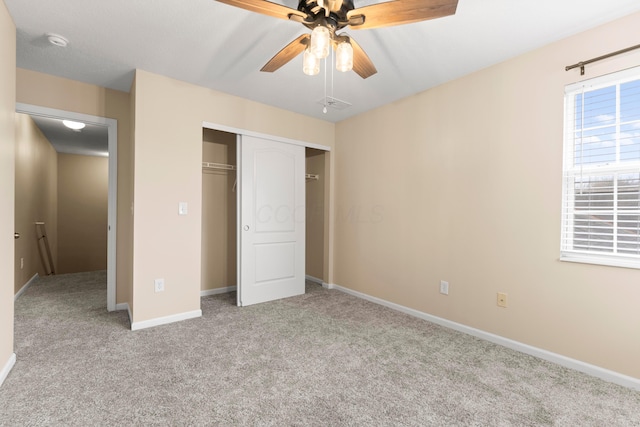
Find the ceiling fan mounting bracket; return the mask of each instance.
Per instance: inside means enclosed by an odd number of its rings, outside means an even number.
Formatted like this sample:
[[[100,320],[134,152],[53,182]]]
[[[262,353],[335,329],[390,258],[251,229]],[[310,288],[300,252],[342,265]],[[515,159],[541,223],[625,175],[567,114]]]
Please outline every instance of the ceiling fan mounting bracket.
[[[350,24],[346,17],[348,7],[354,8],[351,0],[347,0],[340,2],[341,8],[335,11],[320,6],[317,0],[300,0],[298,10],[307,16],[302,20],[297,20],[298,16],[293,14],[289,15],[289,18],[301,23],[306,27],[311,30],[318,26],[324,26],[331,32],[332,38],[336,31]]]
[[[327,28],[333,37],[334,32],[341,28],[339,26],[337,21],[330,16],[328,19],[323,16],[318,16],[315,20],[309,23],[304,22],[303,25],[311,30],[318,26],[322,26]]]

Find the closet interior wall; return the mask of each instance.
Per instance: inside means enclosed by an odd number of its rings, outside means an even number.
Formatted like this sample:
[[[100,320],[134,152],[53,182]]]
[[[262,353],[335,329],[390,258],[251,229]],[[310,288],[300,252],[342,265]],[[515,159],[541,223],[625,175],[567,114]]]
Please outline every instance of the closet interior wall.
[[[236,199],[237,191],[235,187],[237,170],[219,170],[202,168],[202,249],[201,290],[214,293],[227,291],[237,285],[236,217]],[[236,134],[203,128],[203,141],[202,162],[206,162],[230,165],[236,165]]]
[[[320,150],[310,148],[306,148],[306,174],[317,175],[319,179],[307,179],[306,186],[306,276],[316,279],[324,281],[324,273],[325,213],[325,157],[327,152]]]

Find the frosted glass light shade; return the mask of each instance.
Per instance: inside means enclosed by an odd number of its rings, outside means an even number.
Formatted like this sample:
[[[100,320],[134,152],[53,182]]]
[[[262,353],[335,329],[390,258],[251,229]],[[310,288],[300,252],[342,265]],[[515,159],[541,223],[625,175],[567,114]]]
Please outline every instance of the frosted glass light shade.
[[[353,70],[353,48],[349,42],[343,42],[339,43],[336,49],[336,70],[344,72]]]
[[[62,122],[66,127],[71,129],[74,130],[80,130],[84,128],[85,127],[85,123],[68,120],[63,120]]]
[[[319,74],[320,65],[320,61],[315,55],[310,52],[309,48],[304,50],[303,59],[303,72],[307,75],[313,76]]]
[[[319,25],[313,29],[311,36],[310,46],[310,50],[317,58],[321,59],[327,57],[329,53],[330,43],[330,32],[326,27]]]

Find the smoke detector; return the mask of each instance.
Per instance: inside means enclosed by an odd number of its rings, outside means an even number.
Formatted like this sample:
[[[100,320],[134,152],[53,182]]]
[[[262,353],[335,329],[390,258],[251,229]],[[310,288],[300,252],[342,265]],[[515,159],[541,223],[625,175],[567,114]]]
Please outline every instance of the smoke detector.
[[[60,47],[66,47],[68,44],[68,40],[64,37],[60,35],[52,33],[47,33],[46,36],[49,42],[53,45]]]

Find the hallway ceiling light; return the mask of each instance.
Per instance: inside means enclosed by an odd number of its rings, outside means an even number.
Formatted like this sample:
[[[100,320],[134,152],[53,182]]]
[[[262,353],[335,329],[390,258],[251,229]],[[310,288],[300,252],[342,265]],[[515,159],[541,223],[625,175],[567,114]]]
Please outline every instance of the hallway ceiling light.
[[[66,127],[76,131],[78,131],[82,129],[86,126],[85,123],[68,120],[63,120],[62,122]]]

